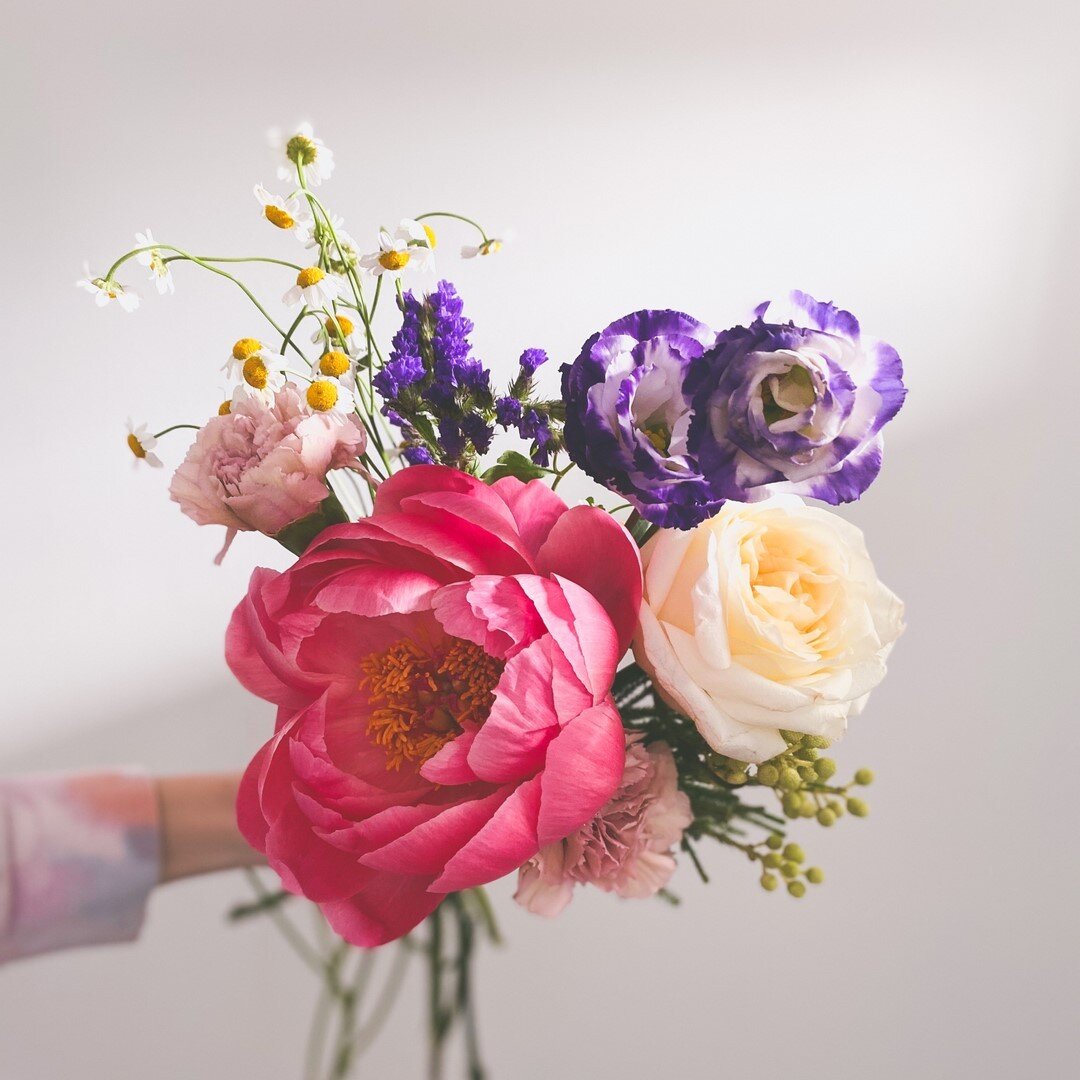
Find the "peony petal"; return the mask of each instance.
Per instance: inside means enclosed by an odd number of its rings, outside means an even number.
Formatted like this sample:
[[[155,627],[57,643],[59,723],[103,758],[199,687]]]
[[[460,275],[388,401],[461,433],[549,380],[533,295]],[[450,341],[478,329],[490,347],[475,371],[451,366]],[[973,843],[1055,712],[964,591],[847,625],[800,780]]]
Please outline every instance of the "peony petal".
[[[374,947],[388,943],[410,932],[437,907],[445,897],[426,891],[430,879],[370,871],[364,886],[348,899],[321,903],[320,907],[331,928],[346,941],[358,947]]]
[[[526,483],[514,477],[504,477],[491,487],[506,503],[512,514],[524,548],[535,563],[538,553],[560,517],[567,512],[568,507],[561,497],[545,482],[538,479]],[[540,572],[537,565],[532,568]]]
[[[625,755],[625,736],[619,714],[612,703],[605,701],[587,710],[566,725],[549,746],[542,781],[542,797],[537,824],[537,837],[541,846],[560,840],[592,818],[614,793],[622,777]]]
[[[541,777],[535,777],[515,788],[487,823],[446,865],[444,872],[431,886],[434,891],[449,892],[478,886],[501,877],[517,868],[538,852],[537,817],[540,807]]]
[[[558,519],[536,557],[537,571],[560,576],[576,583],[600,602],[616,629],[621,653],[626,653],[636,628],[642,592],[642,569],[637,546],[626,529],[607,512],[595,507],[575,506]]]

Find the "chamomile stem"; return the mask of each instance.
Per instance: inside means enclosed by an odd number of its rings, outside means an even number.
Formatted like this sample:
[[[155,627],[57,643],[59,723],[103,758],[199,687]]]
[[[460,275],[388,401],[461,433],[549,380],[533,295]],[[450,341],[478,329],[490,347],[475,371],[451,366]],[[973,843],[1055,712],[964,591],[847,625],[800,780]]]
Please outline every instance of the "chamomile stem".
[[[196,258],[203,263],[262,263],[283,266],[299,272],[303,267],[288,261],[267,257],[214,257],[201,255]],[[161,261],[165,263],[185,259],[182,255],[168,256]]]
[[[154,434],[154,438],[159,438],[173,431],[182,429],[201,430],[200,425],[186,424],[182,423],[173,425]]]
[[[124,262],[145,251],[173,251],[180,258],[192,262],[217,275],[221,276],[237,285],[282,338],[286,340],[307,364],[307,359],[302,352],[267,311],[247,286],[233,275],[203,259],[175,246],[166,244],[154,244],[133,249],[122,256],[110,267],[106,275],[106,280],[112,280],[115,272]]]
[[[463,215],[457,213],[444,211],[431,211],[417,216],[415,220],[422,221],[428,218],[440,217],[454,219],[465,223],[471,226],[477,230],[485,243],[490,241],[490,239],[481,225],[477,222]]]

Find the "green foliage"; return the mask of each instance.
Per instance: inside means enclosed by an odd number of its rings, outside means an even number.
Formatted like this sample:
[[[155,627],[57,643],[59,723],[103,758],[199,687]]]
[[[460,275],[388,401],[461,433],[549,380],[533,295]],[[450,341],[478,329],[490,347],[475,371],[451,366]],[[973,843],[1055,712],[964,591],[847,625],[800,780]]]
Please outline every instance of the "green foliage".
[[[528,457],[517,451],[509,450],[499,456],[497,463],[485,471],[482,475],[484,482],[490,484],[500,479],[511,476],[526,482],[543,477],[550,471],[537,465]]]

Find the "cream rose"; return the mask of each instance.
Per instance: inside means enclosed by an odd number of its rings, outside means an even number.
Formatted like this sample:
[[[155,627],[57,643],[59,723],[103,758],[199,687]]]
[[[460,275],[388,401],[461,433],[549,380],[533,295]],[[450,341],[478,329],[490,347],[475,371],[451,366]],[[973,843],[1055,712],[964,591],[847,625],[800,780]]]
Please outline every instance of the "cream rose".
[[[692,719],[711,748],[741,761],[762,762],[784,751],[783,729],[837,739],[886,673],[885,660],[902,629],[903,604],[878,580],[860,530],[829,511],[806,506],[794,496],[780,496],[756,504],[727,503],[716,515],[690,531],[661,530],[644,548],[645,588],[633,653],[669,703]]]

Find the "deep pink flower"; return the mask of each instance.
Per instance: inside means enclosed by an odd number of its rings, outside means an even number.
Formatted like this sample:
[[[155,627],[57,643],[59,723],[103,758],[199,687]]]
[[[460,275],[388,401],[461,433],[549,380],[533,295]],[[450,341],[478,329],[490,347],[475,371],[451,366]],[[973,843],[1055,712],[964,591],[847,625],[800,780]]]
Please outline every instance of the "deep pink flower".
[[[185,514],[201,525],[216,524],[227,527],[226,544],[217,558],[219,563],[238,531],[258,531],[273,536],[291,524],[317,511],[329,494],[325,479],[329,469],[358,468],[367,440],[363,429],[349,417],[344,421],[306,410],[297,388],[287,383],[269,402],[254,394],[237,394],[227,415],[215,416],[202,427],[172,481],[169,492]]]
[[[545,847],[520,868],[516,900],[533,913],[557,916],[571,900],[575,883],[591,884],[626,898],[649,898],[668,883],[676,865],[672,851],[693,819],[687,794],[678,789],[676,765],[670,750],[663,742],[641,745],[641,734],[627,735],[623,776],[616,792],[597,815],[563,840]]]
[[[372,517],[326,530],[288,572],[257,570],[227,632],[227,661],[247,688],[278,705],[277,732],[252,761],[241,786],[237,811],[242,832],[267,858],[287,888],[317,901],[333,927],[350,942],[371,947],[405,934],[435,908],[446,893],[498,879],[587,821],[611,798],[624,772],[624,733],[608,691],[636,625],[641,589],[640,561],[633,540],[607,512],[587,506],[569,508],[546,484],[506,478],[491,486],[445,466],[412,466],[380,485]]]

